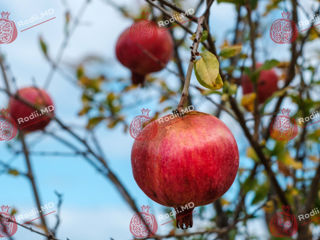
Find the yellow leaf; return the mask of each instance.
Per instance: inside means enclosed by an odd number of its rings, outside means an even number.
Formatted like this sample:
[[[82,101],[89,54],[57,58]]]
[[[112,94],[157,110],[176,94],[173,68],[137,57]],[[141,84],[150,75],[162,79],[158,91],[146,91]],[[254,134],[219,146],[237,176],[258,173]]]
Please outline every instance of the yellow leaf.
[[[11,169],[7,172],[10,174],[14,176],[18,176],[19,175],[19,171],[18,171],[15,169]]]
[[[319,158],[315,156],[309,156],[309,159],[314,162],[318,162],[319,160]]]
[[[248,155],[246,156],[256,161],[258,161],[258,158],[255,151],[252,147],[249,147],[247,150],[246,154]]]
[[[235,56],[236,55],[240,54],[242,49],[242,45],[240,44],[236,44],[238,45],[226,46],[221,47],[221,51],[219,55],[222,57],[226,58],[230,58]]]
[[[256,94],[254,93],[249,93],[251,94],[246,94],[242,97],[241,104],[247,111],[252,112],[254,111],[254,103],[256,96]]]
[[[297,189],[293,188],[292,189],[290,192],[291,195],[294,196],[298,196],[299,192]]]
[[[318,34],[317,30],[313,27],[310,32],[309,36],[309,40],[312,40],[310,41],[317,39],[318,38]]]
[[[208,51],[204,51],[204,52],[200,54],[201,58],[195,62],[194,68],[196,77],[199,83],[203,86],[212,90],[217,90],[222,88],[223,86],[223,82],[221,77],[219,73],[219,62],[215,55]]]
[[[221,202],[222,206],[229,205],[230,205],[230,202],[227,200],[223,198],[221,198]]]
[[[302,168],[302,163],[297,161],[294,161],[296,160],[292,158],[289,152],[285,152],[282,156],[282,161],[284,164],[297,170]]]
[[[269,200],[265,205],[263,208],[266,213],[272,213],[274,210],[274,204],[272,200]]]

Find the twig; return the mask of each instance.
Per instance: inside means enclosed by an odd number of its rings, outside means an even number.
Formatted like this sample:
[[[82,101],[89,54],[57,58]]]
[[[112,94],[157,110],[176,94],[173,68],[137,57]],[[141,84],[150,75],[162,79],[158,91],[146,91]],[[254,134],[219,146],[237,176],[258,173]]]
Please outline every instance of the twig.
[[[45,231],[46,235],[52,236],[50,232],[49,234],[49,230],[45,219],[41,211],[41,203],[39,194],[37,189],[36,182],[34,178],[33,167],[32,169],[31,161],[29,155],[28,149],[25,140],[24,133],[21,133],[21,141],[25,158],[26,163],[28,171],[27,176],[30,181],[35,199],[38,211],[39,211],[40,215],[41,222]]]
[[[203,25],[205,18],[206,17],[202,16],[198,19],[198,25],[195,38],[192,45],[191,50],[191,55],[189,64],[186,77],[185,80],[181,98],[177,109],[178,109],[179,112],[184,106],[188,98],[189,92],[189,88],[191,77],[195,59],[198,54],[197,50],[199,45],[203,30]]]
[[[79,24],[81,18],[84,13],[86,8],[91,1],[92,0],[84,0],[84,2],[81,8],[80,9],[78,14],[74,21],[74,23],[72,27],[70,29],[65,35],[64,39],[61,45],[57,56],[55,61],[53,61],[49,58],[47,58],[50,62],[52,66],[50,71],[47,77],[46,81],[44,85],[44,89],[46,89],[49,87],[49,83],[50,84],[56,69],[57,69],[57,67],[60,63],[62,59],[64,51],[68,45],[70,39],[75,30]]]

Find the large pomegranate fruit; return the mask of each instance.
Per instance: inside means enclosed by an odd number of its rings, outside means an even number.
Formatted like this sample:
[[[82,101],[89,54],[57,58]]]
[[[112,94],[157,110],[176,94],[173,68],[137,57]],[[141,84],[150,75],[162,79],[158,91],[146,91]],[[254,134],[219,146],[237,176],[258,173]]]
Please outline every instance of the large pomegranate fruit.
[[[172,118],[168,115],[156,121],[149,123],[142,131],[139,136],[139,141],[135,141],[132,149],[131,158],[133,173],[135,180],[144,193],[149,197],[160,204],[167,206],[174,207],[176,212],[177,227],[182,229],[192,227],[193,223],[192,218],[192,212],[194,207],[211,203],[223,195],[230,187],[235,179],[239,164],[239,154],[237,144],[232,134],[226,125],[214,116],[196,111],[192,111],[181,117]],[[157,136],[153,134],[154,129],[157,129]],[[157,123],[157,127],[153,126]]]
[[[0,20],[0,44],[8,44],[13,42],[17,37],[17,29],[15,24],[13,21],[9,20],[9,17],[10,13],[6,12],[2,12],[1,15],[2,18]]]
[[[32,87],[27,87],[21,89],[17,91],[16,95],[18,95],[22,99],[27,102],[37,107],[41,110],[38,111],[19,100],[12,97],[10,98],[9,105],[8,109],[11,116],[17,123],[20,130],[22,130],[26,132],[30,132],[44,129],[48,125],[51,120],[51,118],[45,114],[50,114],[54,115],[54,105],[52,100],[46,91],[38,88]]]
[[[145,75],[149,73],[159,71],[163,69],[171,58],[173,54],[173,41],[167,29],[158,27],[154,22],[146,20],[141,20],[141,21],[134,23],[131,27],[126,29],[120,36],[116,45],[116,55],[119,61],[125,66],[131,70],[132,74],[132,83],[135,84],[144,83]]]
[[[273,69],[269,69],[271,70],[262,70],[260,73],[257,84],[258,96],[258,102],[260,103],[264,103],[268,98],[272,96],[272,94],[278,90],[278,77],[276,73]],[[243,94],[249,94],[253,92],[253,84],[249,78],[246,74],[244,74],[241,79]],[[258,68],[262,66],[263,65],[259,63],[258,62],[257,67]]]

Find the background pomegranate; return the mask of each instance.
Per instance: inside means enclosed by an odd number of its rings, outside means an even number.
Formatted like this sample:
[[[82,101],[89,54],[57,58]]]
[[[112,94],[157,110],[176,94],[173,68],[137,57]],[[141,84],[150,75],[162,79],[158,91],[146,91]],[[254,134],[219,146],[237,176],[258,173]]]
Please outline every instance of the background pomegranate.
[[[17,29],[14,22],[10,20],[9,21],[9,17],[10,13],[6,12],[2,12],[1,15],[2,18],[0,20],[0,44],[7,44],[13,42],[17,37]]]
[[[264,103],[268,98],[272,96],[272,94],[278,90],[278,77],[276,73],[273,69],[269,70],[263,70],[261,71],[259,76],[257,89],[258,91],[258,99],[259,103]],[[243,94],[248,94],[253,92],[253,84],[247,75],[244,74],[241,79]],[[262,65],[261,63],[257,63],[257,68],[261,67]]]
[[[143,84],[146,74],[162,70],[171,58],[173,54],[173,41],[167,29],[158,27],[155,23],[147,20],[143,20],[133,24],[130,28],[127,28],[120,36],[116,45],[116,55],[119,61],[125,66],[131,70],[132,74],[132,84]]]
[[[180,207],[192,202],[197,206],[208,204],[214,201],[223,195],[231,186],[235,178],[239,164],[239,154],[237,144],[232,134],[225,124],[215,117],[201,112],[194,111],[188,113],[182,117],[177,117],[168,121],[162,122],[154,121],[147,125],[139,135],[140,141],[135,141],[131,153],[131,158],[134,178],[139,186],[145,194],[155,201],[163,205],[174,207],[177,213],[177,228],[183,228],[192,227],[192,214],[193,208],[182,212]],[[153,135],[154,124],[157,124],[158,133],[155,137]]]
[[[18,119],[28,117],[37,110],[16,99],[11,96],[9,104],[9,112],[12,117],[17,123],[21,130],[28,132],[45,129],[44,128],[48,125],[51,120],[50,117],[44,114],[38,113],[40,116],[34,117],[34,118],[19,124]],[[46,108],[44,107],[54,106],[52,99],[50,97],[45,90],[33,87],[27,87],[21,89],[15,94],[20,96],[19,97],[41,109]],[[53,110],[50,114],[54,114]]]

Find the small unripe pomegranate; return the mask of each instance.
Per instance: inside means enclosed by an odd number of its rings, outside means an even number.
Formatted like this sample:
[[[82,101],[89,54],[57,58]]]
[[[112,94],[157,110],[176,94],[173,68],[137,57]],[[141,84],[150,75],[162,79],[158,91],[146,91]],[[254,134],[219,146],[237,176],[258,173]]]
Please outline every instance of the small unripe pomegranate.
[[[160,204],[176,208],[176,213],[177,227],[182,229],[193,226],[192,213],[194,207],[204,205],[211,203],[222,196],[231,186],[236,176],[239,165],[239,154],[237,144],[231,132],[225,124],[217,118],[208,114],[192,111],[181,117],[173,117],[169,115],[148,124],[139,135],[139,139],[134,142],[131,155],[133,173],[135,180],[144,193],[153,200]],[[155,129],[157,129],[157,134],[154,136]],[[186,210],[187,206],[192,206]]]
[[[9,105],[8,109],[11,116],[17,123],[20,130],[27,132],[30,132],[43,129],[48,125],[51,120],[46,114],[52,114],[54,117],[54,105],[52,100],[46,91],[38,88],[32,87],[27,87],[21,89],[17,91],[16,95],[17,95],[22,99],[27,102],[39,108],[39,111],[29,106],[23,102],[13,97],[10,98]]]
[[[158,27],[154,22],[146,20],[141,20],[141,21],[134,23],[131,27],[126,29],[120,36],[116,45],[116,55],[119,61],[125,66],[131,70],[132,76],[132,84],[143,84],[146,74],[159,71],[163,69],[171,58],[173,54],[173,41],[167,29]]]
[[[278,77],[276,73],[273,69],[269,69],[271,70],[262,70],[260,73],[259,78],[257,83],[258,97],[258,102],[260,103],[264,103],[268,98],[272,96],[272,94],[278,90]],[[253,92],[254,91],[253,86],[253,84],[247,75],[243,75],[242,79],[242,85],[243,95],[248,94]],[[256,68],[258,68],[263,65],[259,63],[258,63]]]

